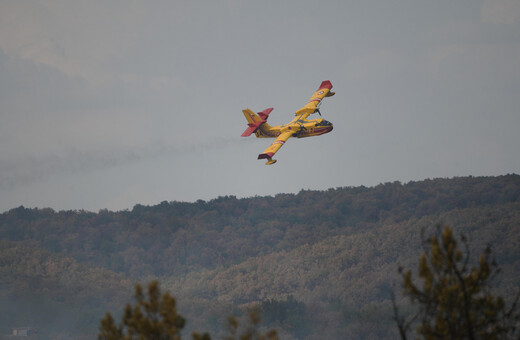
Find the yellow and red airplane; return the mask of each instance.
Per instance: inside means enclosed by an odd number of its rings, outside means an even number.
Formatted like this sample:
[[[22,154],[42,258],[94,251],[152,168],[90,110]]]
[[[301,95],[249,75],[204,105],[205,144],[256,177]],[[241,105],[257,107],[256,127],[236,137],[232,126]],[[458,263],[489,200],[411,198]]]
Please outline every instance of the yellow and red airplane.
[[[276,126],[271,126],[266,123],[267,119],[273,108],[269,108],[256,114],[249,109],[241,110],[248,122],[248,127],[241,136],[246,138],[254,132],[257,138],[277,138],[263,153],[258,156],[258,159],[267,159],[266,165],[276,164],[276,160],[271,158],[284,144],[290,137],[295,137],[300,138],[321,135],[329,132],[333,129],[333,125],[329,122],[321,118],[309,120],[306,118],[311,114],[317,112],[321,115],[319,107],[323,98],[333,96],[335,93],[331,91],[332,87],[331,82],[327,80],[322,82],[317,91],[312,95],[307,104],[295,113],[295,118],[287,124]]]

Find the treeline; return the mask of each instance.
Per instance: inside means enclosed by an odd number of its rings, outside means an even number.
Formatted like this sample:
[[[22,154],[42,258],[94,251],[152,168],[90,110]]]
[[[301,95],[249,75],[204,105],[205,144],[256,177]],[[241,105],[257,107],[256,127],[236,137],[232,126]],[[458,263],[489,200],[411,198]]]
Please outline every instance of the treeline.
[[[215,335],[229,313],[251,304],[260,304],[266,312],[264,318],[267,327],[279,327],[283,339],[311,339],[318,334],[330,338],[382,338],[396,336],[391,319],[390,291],[396,288],[397,265],[413,266],[420,252],[421,231],[431,232],[437,223],[446,223],[469,236],[476,255],[490,243],[504,272],[497,283],[505,293],[520,282],[520,257],[517,249],[520,232],[520,175],[506,175],[495,177],[466,177],[428,180],[403,184],[398,182],[381,184],[374,187],[349,187],[317,191],[303,190],[297,194],[280,194],[273,197],[255,197],[243,199],[227,196],[208,201],[187,202],[163,202],[154,206],[136,205],[131,211],[55,211],[51,209],[31,209],[20,207],[0,214],[0,300],[0,332],[9,332],[9,327],[26,325],[41,316],[52,317],[51,308],[58,310],[55,318],[72,310],[73,320],[64,318],[66,325],[75,324],[77,332],[96,331],[103,310],[111,309],[131,295],[133,284],[156,278],[178,299],[180,311],[192,321],[185,329],[209,330]],[[28,310],[35,314],[31,320],[24,321]]]
[[[378,223],[396,223],[429,215],[437,215],[450,210],[520,201],[520,175],[509,175],[497,177],[469,177],[429,180],[404,184],[398,182],[382,184],[375,187],[352,187],[332,189],[325,191],[302,191],[297,194],[280,194],[273,197],[257,197],[245,199],[222,197],[209,201],[186,202],[166,202],[153,206],[136,205],[131,211],[111,212],[103,209],[97,213],[81,211],[64,211],[56,212],[51,209],[29,209],[21,207],[0,214],[0,239],[21,242],[28,242],[54,253],[72,257],[81,263],[86,262],[137,278],[151,276],[166,276],[177,275],[201,268],[215,268],[241,262],[248,258],[281,250],[289,251],[305,244],[311,244],[333,235],[345,235]]]

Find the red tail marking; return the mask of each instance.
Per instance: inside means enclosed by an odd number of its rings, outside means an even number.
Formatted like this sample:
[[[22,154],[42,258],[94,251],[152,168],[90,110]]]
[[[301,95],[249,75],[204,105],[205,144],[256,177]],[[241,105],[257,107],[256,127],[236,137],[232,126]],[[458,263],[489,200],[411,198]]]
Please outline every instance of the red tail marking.
[[[267,109],[266,109],[260,112],[258,112],[258,114],[262,119],[267,120],[267,119],[269,115],[273,110],[273,108],[269,108]]]
[[[273,108],[268,108],[258,113],[258,115],[262,120],[252,123],[248,123],[248,127],[241,136],[243,137],[247,137],[251,135],[253,133],[264,123],[266,123],[266,121],[269,115],[273,110]]]

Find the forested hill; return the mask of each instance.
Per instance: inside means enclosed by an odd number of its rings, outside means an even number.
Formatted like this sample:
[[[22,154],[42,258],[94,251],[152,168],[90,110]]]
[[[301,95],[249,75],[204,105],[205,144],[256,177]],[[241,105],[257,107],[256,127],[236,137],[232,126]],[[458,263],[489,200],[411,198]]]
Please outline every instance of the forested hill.
[[[417,219],[427,215],[438,215],[451,210],[518,202],[520,198],[520,175],[509,175],[497,177],[465,177],[450,179],[438,179],[402,184],[398,182],[382,184],[375,187],[352,187],[332,189],[325,191],[302,191],[297,194],[280,194],[273,197],[258,197],[243,199],[232,197],[222,197],[209,201],[199,201],[195,203],[175,202],[166,202],[153,206],[136,205],[131,211],[113,212],[102,210],[97,213],[81,211],[64,211],[56,212],[51,209],[29,209],[22,207],[11,210],[0,215],[0,239],[29,243],[52,252],[69,256],[80,262],[86,262],[139,278],[151,275],[168,276],[200,268],[213,267],[232,264],[257,255],[279,250],[289,250],[305,244],[311,244],[334,234],[347,234],[376,223],[396,223],[413,218]]]
[[[421,231],[433,227],[438,223],[450,223],[456,232],[467,233],[477,253],[486,244],[491,244],[505,273],[500,279],[506,287],[519,286],[520,257],[518,250],[520,231],[520,175],[506,175],[495,177],[465,177],[427,180],[403,184],[398,182],[381,184],[374,187],[348,187],[317,191],[303,190],[297,194],[279,194],[273,197],[256,197],[240,199],[230,196],[195,203],[165,202],[152,206],[135,205],[131,211],[55,211],[49,208],[39,209],[15,208],[0,215],[0,273],[5,276],[0,282],[0,298],[17,306],[18,314],[0,315],[0,334],[13,326],[37,321],[24,321],[23,309],[29,305],[26,297],[38,294],[44,303],[63,310],[70,308],[77,313],[74,325],[83,332],[98,328],[94,312],[125,302],[132,282],[143,282],[157,277],[176,296],[188,315],[195,315],[194,325],[216,327],[220,321],[215,315],[247,303],[264,303],[265,310],[278,303],[300,309],[297,321],[271,320],[272,324],[288,328],[287,338],[310,338],[318,332],[334,337],[362,337],[368,334],[383,336],[390,334],[384,322],[368,323],[371,308],[388,307],[389,292],[394,282],[399,264],[412,265],[420,252]],[[308,320],[310,307],[322,311],[313,322]],[[47,321],[38,327],[55,330],[57,322]],[[88,306],[88,287],[95,287],[91,294],[96,296]],[[8,304],[1,304],[0,313],[8,314]],[[110,290],[128,293],[102,295]],[[102,304],[98,296],[110,296]]]

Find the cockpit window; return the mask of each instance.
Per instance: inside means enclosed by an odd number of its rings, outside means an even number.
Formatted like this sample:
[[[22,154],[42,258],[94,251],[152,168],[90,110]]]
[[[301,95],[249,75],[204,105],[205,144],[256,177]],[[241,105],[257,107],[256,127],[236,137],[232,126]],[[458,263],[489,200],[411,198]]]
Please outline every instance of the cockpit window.
[[[322,120],[322,121],[316,124],[316,126],[330,126],[333,125],[329,122],[325,120]]]

